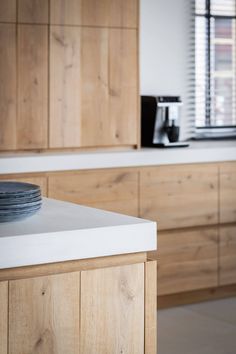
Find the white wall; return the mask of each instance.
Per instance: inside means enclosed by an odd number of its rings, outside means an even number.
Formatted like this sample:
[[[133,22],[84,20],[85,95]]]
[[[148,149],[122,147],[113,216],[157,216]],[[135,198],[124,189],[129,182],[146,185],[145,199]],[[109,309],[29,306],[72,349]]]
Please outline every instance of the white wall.
[[[191,0],[141,0],[140,15],[140,66],[141,94],[146,95],[181,95],[185,105],[182,111],[182,124],[186,120],[187,108],[187,100],[186,85],[188,77],[189,59],[189,37]],[[182,128],[182,139],[185,134],[183,126]]]

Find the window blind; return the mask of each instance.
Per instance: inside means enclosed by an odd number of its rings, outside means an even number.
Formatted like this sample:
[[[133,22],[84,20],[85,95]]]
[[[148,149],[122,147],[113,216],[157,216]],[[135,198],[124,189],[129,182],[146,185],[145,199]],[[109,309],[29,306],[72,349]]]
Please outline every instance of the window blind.
[[[192,105],[195,110],[195,122],[197,135],[201,137],[215,136],[219,135],[226,136],[236,131],[236,32],[236,0],[195,0],[194,3],[194,54],[194,68],[195,73],[193,81],[194,83],[194,99]]]

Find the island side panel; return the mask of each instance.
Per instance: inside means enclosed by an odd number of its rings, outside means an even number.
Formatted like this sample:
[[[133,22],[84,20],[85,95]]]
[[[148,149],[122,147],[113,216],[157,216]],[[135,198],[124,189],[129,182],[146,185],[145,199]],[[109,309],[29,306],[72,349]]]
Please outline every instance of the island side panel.
[[[144,263],[140,264],[130,265],[125,266],[87,271],[81,272],[81,310],[80,353],[87,354],[106,354],[117,353],[144,354]]]
[[[70,353],[71,354],[79,354],[79,334],[79,326],[80,282],[80,271],[75,273],[63,274],[35,278],[10,281],[9,286],[9,354],[36,353],[51,354],[55,353],[60,354]]]
[[[6,354],[8,353],[8,349],[7,345],[8,341],[8,282],[0,282],[0,354]]]
[[[157,354],[157,261],[149,261],[145,263],[145,354]]]

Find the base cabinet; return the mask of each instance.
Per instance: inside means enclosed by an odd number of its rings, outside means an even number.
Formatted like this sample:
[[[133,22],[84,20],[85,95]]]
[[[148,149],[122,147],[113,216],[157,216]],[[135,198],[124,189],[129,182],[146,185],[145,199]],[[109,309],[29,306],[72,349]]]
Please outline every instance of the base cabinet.
[[[6,282],[0,282],[0,354],[8,354],[8,345],[7,341],[8,331],[8,283]]]
[[[76,271],[65,273],[18,279],[0,282],[0,354],[20,354],[24,353],[39,354],[121,354],[156,354],[156,261],[147,263],[125,264],[109,267],[84,270],[84,266]],[[18,269],[15,276],[11,269],[10,278],[17,278]],[[62,266],[58,263],[58,270]],[[56,265],[52,265],[54,271]],[[47,266],[50,274],[50,266]]]
[[[228,226],[220,226],[220,244],[219,253],[220,257],[219,261],[220,263],[219,280],[220,286],[232,284],[236,284],[236,225],[232,225]]]
[[[209,287],[216,287],[218,284],[218,232],[216,227],[192,230],[173,231],[158,233],[158,269],[157,273],[158,281],[158,295],[164,295],[188,291],[201,289]]]

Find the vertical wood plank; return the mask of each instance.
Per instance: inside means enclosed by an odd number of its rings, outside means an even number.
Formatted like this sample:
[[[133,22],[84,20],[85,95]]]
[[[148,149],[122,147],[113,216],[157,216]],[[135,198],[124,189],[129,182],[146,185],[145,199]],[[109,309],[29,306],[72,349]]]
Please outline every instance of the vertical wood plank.
[[[81,277],[81,329],[80,333],[81,341],[80,353],[87,354],[108,354],[115,353],[144,354],[144,264],[137,264],[126,266],[102,269],[82,272]]]
[[[220,169],[220,223],[229,223],[236,222],[236,163],[234,162],[229,163],[221,164]]]
[[[138,21],[138,0],[82,0],[82,24],[90,26],[112,27],[127,28],[136,28]]]
[[[9,354],[35,353],[52,354],[63,354],[67,353],[74,354],[79,354],[79,310],[80,288],[80,272],[75,273],[54,275],[55,276],[48,276],[23,280],[10,281],[9,314]]]
[[[0,151],[5,150],[12,150],[16,148],[16,29],[15,25],[11,24],[0,24],[0,94]]]
[[[81,67],[82,82],[81,86],[82,96],[82,146],[101,146],[130,145],[137,144],[137,43],[136,30],[128,30],[97,28],[82,28],[82,59]]]
[[[0,282],[0,354],[7,354],[8,352],[8,282]]]
[[[19,149],[24,149],[47,148],[47,143],[48,108],[48,91],[47,87],[48,77],[48,51],[47,28],[46,26],[34,25],[19,25],[18,28],[18,106],[17,129],[17,144]]]
[[[220,266],[219,279],[219,284],[220,286],[232,284],[236,284],[236,229],[236,225],[231,225],[227,226],[220,226],[220,241],[219,262]]]
[[[49,14],[49,6],[48,1],[50,0],[18,0],[18,22],[20,23],[47,24],[49,20],[48,18]]]
[[[0,22],[11,22],[15,23],[16,21],[16,0],[0,0]]]
[[[157,354],[157,261],[151,261],[146,263],[145,264],[145,354]]]
[[[50,45],[51,49],[50,58],[50,148],[65,147],[79,147],[81,142],[80,109],[81,109],[80,98],[81,94],[80,91],[80,29],[75,27],[52,26],[50,36]]]
[[[56,25],[81,25],[82,23],[82,17],[81,19],[82,11],[82,0],[50,0],[50,23]]]

